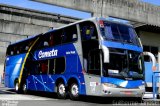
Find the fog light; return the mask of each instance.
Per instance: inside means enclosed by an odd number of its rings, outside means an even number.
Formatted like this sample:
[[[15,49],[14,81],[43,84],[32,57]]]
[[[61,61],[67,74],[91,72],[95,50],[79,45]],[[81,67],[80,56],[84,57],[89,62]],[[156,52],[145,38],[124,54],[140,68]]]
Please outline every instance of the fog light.
[[[102,91],[106,94],[111,94],[111,91],[104,90]]]

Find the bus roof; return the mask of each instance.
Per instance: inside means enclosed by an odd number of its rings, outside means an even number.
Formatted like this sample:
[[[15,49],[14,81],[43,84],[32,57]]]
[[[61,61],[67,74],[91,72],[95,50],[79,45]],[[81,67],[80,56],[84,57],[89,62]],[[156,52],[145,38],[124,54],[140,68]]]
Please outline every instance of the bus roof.
[[[77,21],[73,23],[67,24],[69,25],[65,25],[63,26],[58,28],[54,28],[54,29],[49,31],[43,34],[47,34],[56,30],[62,29],[69,26],[74,25],[78,23],[84,22],[87,21],[94,21],[92,22],[101,20],[106,21],[113,23],[124,25],[131,27],[134,27],[130,24],[128,23],[130,22],[126,23],[118,21],[110,20],[106,19],[108,18],[103,18],[93,17],[91,18],[89,18]]]

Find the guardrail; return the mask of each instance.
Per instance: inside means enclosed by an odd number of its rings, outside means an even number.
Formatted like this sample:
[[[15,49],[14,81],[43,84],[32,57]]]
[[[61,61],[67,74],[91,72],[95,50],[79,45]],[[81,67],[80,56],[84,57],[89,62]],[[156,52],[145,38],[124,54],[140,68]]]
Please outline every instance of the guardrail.
[[[160,71],[153,71],[153,77],[151,78],[153,78],[152,82],[153,86],[152,85],[153,89],[153,99],[157,99],[158,92],[157,85],[157,81],[158,83],[157,79],[160,78]],[[160,87],[159,86],[159,88],[160,88]]]

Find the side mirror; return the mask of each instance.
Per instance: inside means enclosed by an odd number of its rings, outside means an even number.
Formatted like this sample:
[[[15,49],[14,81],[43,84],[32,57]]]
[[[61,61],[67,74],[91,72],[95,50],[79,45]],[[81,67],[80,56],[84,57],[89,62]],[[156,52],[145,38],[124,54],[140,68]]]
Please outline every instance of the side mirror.
[[[150,57],[152,61],[152,70],[155,71],[157,70],[156,63],[156,59],[154,55],[150,52],[143,52],[143,55],[146,55]]]

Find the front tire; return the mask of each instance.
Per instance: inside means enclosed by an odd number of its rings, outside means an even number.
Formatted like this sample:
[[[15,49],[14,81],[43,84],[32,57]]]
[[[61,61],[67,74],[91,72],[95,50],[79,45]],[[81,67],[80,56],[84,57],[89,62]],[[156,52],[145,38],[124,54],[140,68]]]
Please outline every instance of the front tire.
[[[66,88],[64,84],[65,83],[59,83],[57,87],[57,95],[59,99],[65,99],[66,97]]]
[[[73,100],[78,100],[79,98],[79,87],[77,83],[73,83],[70,87],[69,95],[72,101]]]
[[[18,81],[16,81],[15,85],[15,89],[16,93],[21,93],[20,90],[21,92]]]

